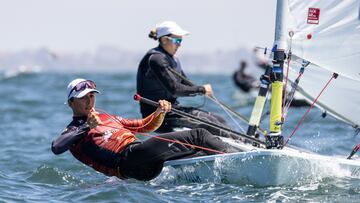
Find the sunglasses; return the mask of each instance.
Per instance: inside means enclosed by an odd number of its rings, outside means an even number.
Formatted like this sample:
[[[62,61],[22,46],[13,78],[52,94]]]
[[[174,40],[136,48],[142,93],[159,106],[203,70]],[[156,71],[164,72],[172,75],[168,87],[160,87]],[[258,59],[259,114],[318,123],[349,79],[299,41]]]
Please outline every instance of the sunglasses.
[[[71,89],[70,93],[69,93],[68,97],[70,97],[70,95],[71,95],[73,91],[77,92],[85,90],[86,88],[95,89],[96,87],[96,86],[95,82],[94,82],[90,80],[85,80],[87,81],[83,81],[79,83]]]
[[[177,45],[181,45],[182,39],[183,38],[179,38],[171,37],[167,36],[167,37],[172,43]]]

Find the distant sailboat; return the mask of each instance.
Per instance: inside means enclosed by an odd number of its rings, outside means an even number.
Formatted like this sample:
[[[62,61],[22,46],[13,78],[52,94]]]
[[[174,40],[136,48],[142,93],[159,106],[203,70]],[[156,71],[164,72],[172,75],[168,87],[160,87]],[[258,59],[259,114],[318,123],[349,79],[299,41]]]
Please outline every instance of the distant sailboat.
[[[6,78],[10,78],[22,75],[25,75],[38,73],[42,71],[42,68],[39,66],[25,65],[21,65],[16,68],[9,69],[4,72],[4,77]]]

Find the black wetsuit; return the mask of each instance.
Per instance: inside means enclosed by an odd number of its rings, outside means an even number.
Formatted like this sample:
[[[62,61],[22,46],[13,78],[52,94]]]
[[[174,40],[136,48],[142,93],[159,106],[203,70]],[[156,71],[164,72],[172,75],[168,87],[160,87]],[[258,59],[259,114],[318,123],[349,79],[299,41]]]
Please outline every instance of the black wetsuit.
[[[83,127],[87,117],[75,118],[58,138],[52,142],[52,150],[54,154],[60,154],[68,150],[78,159],[82,162],[107,175],[112,176],[116,176],[120,178],[132,178],[140,180],[150,180],[156,177],[161,171],[165,161],[200,155],[199,152],[203,155],[209,154],[216,154],[216,152],[198,149],[178,143],[170,142],[154,138],[150,138],[144,141],[136,139],[117,152],[115,152],[116,147],[122,142],[123,134],[114,134],[109,137],[109,132],[91,134],[88,127]],[[230,152],[237,152],[238,150],[223,142],[217,137],[208,132],[207,130],[198,128],[192,130],[175,132],[158,135],[160,137],[193,145],[207,148],[227,153]],[[107,141],[106,145],[111,146],[110,148],[105,148],[103,143]]]
[[[186,76],[182,70],[179,60],[175,57],[169,54],[160,46],[147,51],[147,53],[140,62],[137,74],[137,92],[144,97],[156,101],[164,99],[172,103],[173,107],[213,123],[227,127],[224,119],[217,115],[197,108],[180,106],[177,100],[178,97],[188,96],[203,95],[205,94],[205,90],[203,86],[193,86],[172,72],[170,69],[174,70],[184,77],[186,78]],[[171,132],[176,127],[198,128],[197,127],[205,128],[213,134],[227,137],[231,136],[228,133],[201,123],[182,117],[170,112],[166,116],[162,126],[158,130],[157,132]],[[154,111],[157,108],[144,103],[140,103],[140,111],[143,117],[145,117]]]
[[[251,90],[255,88],[259,88],[256,86],[254,86],[254,82],[257,80],[255,78],[251,76],[244,73],[244,69],[246,68],[241,68],[233,74],[233,79],[236,85],[243,91],[247,93]]]

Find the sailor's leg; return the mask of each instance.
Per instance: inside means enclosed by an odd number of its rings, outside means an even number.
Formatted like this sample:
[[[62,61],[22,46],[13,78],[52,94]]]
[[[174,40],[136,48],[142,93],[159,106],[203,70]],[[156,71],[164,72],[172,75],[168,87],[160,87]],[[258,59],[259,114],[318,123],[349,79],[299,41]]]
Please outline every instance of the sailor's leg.
[[[198,146],[222,152],[236,152],[237,150],[219,139],[204,129],[193,129],[193,130],[168,133],[157,136],[159,138],[150,138],[142,143],[133,145],[127,148],[126,152],[122,152],[121,171],[124,176],[134,178],[141,180],[149,180],[157,176],[161,171],[164,162],[168,160],[179,159],[193,155],[199,151],[203,151],[207,154],[216,154],[216,152],[209,150],[202,150],[188,145]],[[160,139],[163,138],[174,141],[167,141]]]

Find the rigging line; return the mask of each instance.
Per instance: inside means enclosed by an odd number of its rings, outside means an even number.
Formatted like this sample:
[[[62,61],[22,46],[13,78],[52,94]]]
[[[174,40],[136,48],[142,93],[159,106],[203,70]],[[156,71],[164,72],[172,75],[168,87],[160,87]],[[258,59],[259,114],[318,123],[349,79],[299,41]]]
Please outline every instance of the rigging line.
[[[237,126],[245,133],[245,131],[240,125],[233,117],[233,116],[228,113],[228,111],[233,112],[233,110],[231,110],[226,106],[219,101],[214,95],[212,96],[204,95],[216,104],[220,106],[223,110],[232,120],[236,125]],[[183,80],[191,86],[195,86],[196,85],[187,78],[180,74],[176,71],[170,68],[168,68],[171,72]],[[245,118],[245,122],[248,123],[248,120],[246,119]]]
[[[245,117],[237,112],[233,110],[224,104],[220,101],[218,101],[220,105],[221,106],[226,109],[227,109],[227,111],[235,116],[244,122],[244,123],[249,124],[249,119]],[[266,135],[267,134],[265,129],[261,128],[263,127],[258,126],[256,130],[264,135]],[[210,98],[212,100],[213,98],[211,97],[207,97]]]
[[[290,49],[288,53],[288,58],[286,72],[285,85],[283,91],[283,95],[282,108],[282,112],[284,112],[284,109],[286,104],[287,94],[286,96],[287,92],[287,87],[289,72],[290,64],[291,60],[291,56],[292,54]],[[283,118],[283,115],[282,116]]]
[[[214,96],[207,96],[207,98],[208,98],[212,101],[220,106],[234,122],[237,126],[241,126],[240,125],[237,121],[234,120],[233,116],[230,115],[232,114],[240,119],[241,120],[247,124],[249,124],[249,119],[248,119],[245,117],[236,112],[229,107],[224,104],[220,101],[213,95]],[[229,114],[230,112],[231,114]]]
[[[300,125],[301,125],[305,118],[313,107],[314,107],[315,104],[319,98],[328,86],[332,80],[337,78],[338,74],[337,73],[333,73],[332,77],[329,80],[319,94],[313,102],[308,109],[304,114],[292,132],[288,138],[283,146],[286,146],[289,141],[290,141],[292,137],[298,129]]]
[[[187,117],[196,121],[200,122],[217,129],[223,130],[237,136],[239,139],[239,137],[249,139],[249,140],[260,144],[265,145],[265,142],[254,137],[244,134],[238,132],[226,127],[219,125],[215,123],[210,122],[206,120],[201,119],[197,117],[182,111],[175,108],[172,108],[171,110],[172,112],[182,116]],[[154,106],[158,106],[159,104],[156,102],[146,98],[139,96],[141,95],[135,94],[134,97],[135,100],[141,102]]]
[[[244,123],[249,124],[249,119],[243,116],[230,108],[224,104],[220,101],[215,98],[208,96],[207,96],[209,99],[216,103],[221,107],[226,109],[227,111],[224,110],[224,111],[232,114],[244,122]],[[268,134],[267,133],[266,130],[262,128],[259,125],[256,130],[264,135]],[[230,118],[232,118],[231,116]]]
[[[136,136],[136,134],[144,135],[145,136],[152,137],[157,139],[162,140],[169,142],[176,143],[183,145],[192,147],[193,148],[197,148],[203,150],[212,152],[220,154],[224,154],[224,152],[208,148],[190,144],[181,142],[177,140],[174,140],[166,138],[160,137],[146,133],[137,132],[137,131],[133,129],[140,129],[140,128],[145,126],[151,122],[154,118],[154,116],[152,116],[151,120],[147,123],[139,127],[133,128],[128,126],[127,128]],[[111,115],[104,110],[96,108],[98,109],[96,110],[102,111],[102,112],[116,123],[122,126],[122,125],[119,119],[118,119],[114,116]],[[124,127],[119,127],[103,124],[100,125],[103,126],[119,130],[123,128]],[[98,132],[103,133],[98,130],[96,129]]]
[[[194,107],[195,108],[201,108],[205,106],[206,104],[206,99],[207,98],[203,97],[203,101],[202,104],[199,105]]]
[[[200,149],[205,151],[214,152],[220,154],[225,154],[225,152],[220,151],[213,149],[205,147],[197,146],[199,145],[194,145],[187,143],[182,142],[177,140],[168,139],[168,138],[161,137],[154,135],[153,135],[146,133],[141,133],[137,132],[138,134],[150,137],[161,140],[173,143],[176,143],[187,146],[194,148]]]
[[[289,71],[292,55],[292,37],[294,33],[291,30],[289,33],[290,39],[288,55],[287,60],[287,67],[286,71],[287,71],[286,73],[285,86],[283,90],[283,97],[282,112],[284,112],[284,107],[286,103],[287,85],[288,81]],[[282,116],[282,120],[284,120],[284,113]]]
[[[157,136],[156,135],[152,135],[148,133],[139,132],[132,130],[129,131],[131,132],[136,136],[137,134],[146,136],[161,140],[173,143],[182,144],[180,145],[188,146],[194,148],[200,149],[206,151],[214,152],[220,154],[225,154],[225,152],[223,152],[213,149],[205,147],[197,146],[199,145],[194,145],[187,143],[176,140],[174,140]],[[115,129],[121,130],[122,128],[109,125],[102,124],[101,126],[103,126]]]
[[[226,111],[226,110],[222,105],[221,106],[219,101],[215,96],[214,94],[213,96],[215,104],[216,102],[220,107],[220,109],[221,107],[224,111],[232,120],[236,125],[242,132],[243,133],[245,134],[246,132],[234,118],[230,113],[231,112]]]
[[[230,112],[244,122],[248,124],[249,124],[249,119],[248,119],[240,114],[236,112],[229,107],[220,101],[218,100],[217,99],[218,103],[217,104],[223,107],[228,111]],[[170,68],[167,69],[171,71],[171,72],[182,79],[187,83],[192,86],[195,86],[195,84],[193,83],[188,79],[181,75],[177,72],[174,70]],[[205,96],[211,100],[216,103],[216,100],[212,97],[207,95]],[[264,134],[265,134],[265,130],[264,130],[261,128],[259,128],[259,131]]]
[[[111,115],[104,110],[97,108],[95,109],[98,110],[100,112],[101,112],[107,116],[112,120],[120,125],[122,125],[120,120],[115,116]],[[136,127],[134,127],[128,126],[129,129],[135,130],[143,127],[146,126],[152,122],[154,118],[155,118],[153,114],[152,113],[151,118],[148,122],[143,124],[143,125]]]
[[[360,132],[360,127],[356,125],[355,127],[354,125],[355,131],[354,136],[357,136]]]
[[[291,104],[294,98],[295,93],[301,78],[304,72],[306,66],[310,64],[309,62],[303,62],[302,66],[297,77],[292,85],[292,88],[289,94],[289,98],[287,102],[285,103],[285,107],[283,107],[282,118],[285,119],[286,117]]]
[[[294,98],[295,93],[296,89],[296,87],[292,87],[292,88],[289,94],[288,101],[286,102],[284,107],[283,108],[282,116],[282,120],[286,120],[285,119],[287,115],[291,104]]]
[[[348,157],[347,158],[347,159],[351,159],[351,157],[355,155],[355,154],[360,148],[360,144],[359,144],[355,146]]]

